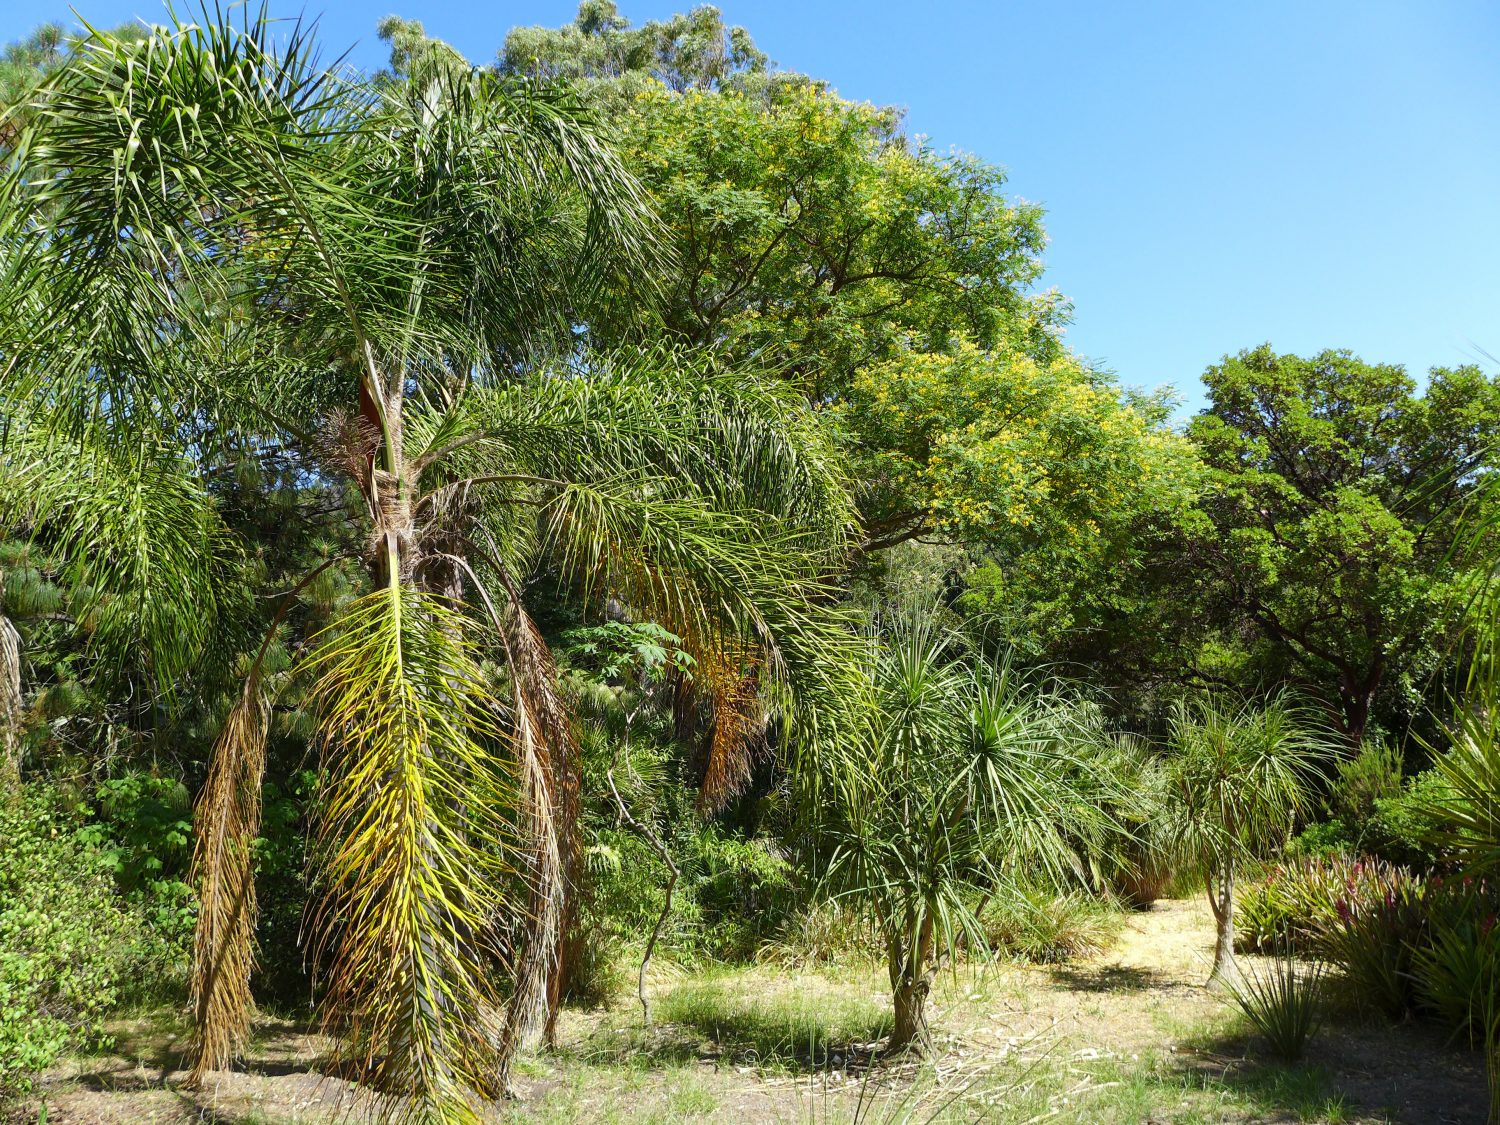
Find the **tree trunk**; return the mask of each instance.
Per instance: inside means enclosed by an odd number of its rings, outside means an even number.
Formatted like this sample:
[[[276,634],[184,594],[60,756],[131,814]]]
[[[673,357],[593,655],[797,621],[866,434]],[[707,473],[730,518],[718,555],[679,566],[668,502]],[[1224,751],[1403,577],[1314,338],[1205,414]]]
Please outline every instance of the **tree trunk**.
[[[1232,863],[1226,863],[1216,875],[1212,873],[1208,876],[1208,891],[1211,908],[1216,922],[1216,937],[1213,967],[1207,984],[1211,987],[1216,985],[1231,987],[1240,979],[1240,970],[1234,954],[1234,873]]]
[[[911,1053],[925,1057],[931,1050],[931,1037],[926,1008],[934,973],[931,961],[933,927],[931,915],[924,915],[913,948],[903,948],[903,942],[909,941],[912,928],[910,923],[898,933],[888,936],[888,964],[894,1003],[894,1026],[886,1048],[889,1053]]]
[[[7,618],[0,614],[0,791],[19,787],[22,748],[21,731],[22,712],[20,638],[18,632]]]
[[[927,1017],[926,1003],[931,983],[923,976],[915,980],[906,981],[897,987],[894,993],[895,1016],[893,1029],[888,1046],[889,1052],[908,1052],[919,1055],[927,1055],[931,1049],[931,1035]]]
[[[644,838],[667,867],[669,874],[664,890],[663,906],[651,933],[640,962],[638,976],[638,997],[642,1010],[644,1027],[652,1027],[652,1012],[646,986],[647,975],[652,957],[672,910],[673,894],[681,872],[671,854],[657,833],[631,813],[616,785],[613,763],[605,774],[616,803],[620,819],[634,831]],[[629,720],[627,716],[627,732]]]
[[[1341,674],[1339,688],[1344,720],[1343,725],[1345,733],[1352,747],[1357,750],[1363,741],[1376,696],[1383,678],[1384,660],[1377,660],[1358,677],[1349,672]]]

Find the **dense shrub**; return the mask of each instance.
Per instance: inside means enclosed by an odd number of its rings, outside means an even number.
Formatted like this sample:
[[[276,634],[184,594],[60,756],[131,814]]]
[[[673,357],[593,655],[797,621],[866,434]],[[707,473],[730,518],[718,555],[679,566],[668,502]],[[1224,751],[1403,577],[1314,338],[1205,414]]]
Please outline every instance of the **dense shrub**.
[[[119,889],[147,919],[151,928],[185,957],[190,949],[196,917],[196,897],[187,881],[192,848],[191,799],[183,782],[135,770],[100,782],[94,791],[94,817],[78,830],[81,840],[95,849],[115,877]]]
[[[1446,790],[1446,783],[1438,770],[1427,770],[1409,779],[1397,795],[1375,800],[1372,816],[1359,835],[1361,850],[1416,868],[1431,870],[1446,858],[1435,843],[1439,817],[1436,811]]]
[[[1496,1014],[1495,998],[1500,996],[1500,890],[1483,880],[1417,874],[1382,861],[1334,856],[1306,856],[1277,865],[1241,893],[1238,938],[1243,949],[1266,953],[1285,949],[1331,961],[1346,973],[1349,994],[1393,1020],[1421,1013],[1447,1031],[1476,1043],[1482,1038],[1484,1021]]]
[[[1008,890],[992,899],[979,919],[995,955],[1042,963],[1058,963],[1100,952],[1109,946],[1118,934],[1123,921],[1120,911],[1105,900],[1077,891],[1056,895],[1046,890],[1021,887]]]
[[[1293,857],[1270,868],[1262,878],[1242,888],[1237,908],[1237,948],[1241,951],[1268,953],[1284,949],[1317,956],[1326,952],[1328,938],[1340,923],[1340,902],[1358,911],[1414,884],[1413,876],[1406,870],[1375,859],[1352,859],[1341,854]]]
[[[1378,801],[1398,797],[1402,791],[1402,759],[1398,748],[1375,742],[1365,742],[1354,756],[1337,761],[1329,796],[1330,810],[1335,818],[1349,824],[1359,824],[1368,820]]]
[[[1347,855],[1368,856],[1420,870],[1430,870],[1440,865],[1445,857],[1432,841],[1435,835],[1435,800],[1444,783],[1438,771],[1427,770],[1394,787],[1362,778],[1359,792],[1369,800],[1357,800],[1352,796],[1332,798],[1331,804],[1341,812],[1329,820],[1308,825],[1288,846],[1287,853],[1291,857]],[[1381,791],[1387,795],[1371,796]]]
[[[1324,943],[1328,958],[1344,969],[1357,999],[1395,1021],[1404,1018],[1415,1009],[1416,994],[1413,967],[1417,951],[1422,947],[1427,929],[1427,916],[1422,884],[1404,879],[1375,898],[1341,898],[1335,903],[1339,922],[1328,930]]]
[[[1446,1029],[1466,1038],[1471,1046],[1483,1042],[1487,1022],[1500,1013],[1500,930],[1497,926],[1500,896],[1487,882],[1462,879],[1445,881],[1435,877],[1427,892],[1428,934],[1413,956],[1417,1002]]]
[[[115,890],[112,855],[92,845],[80,831],[81,819],[52,796],[32,791],[0,801],[0,966],[0,1098],[26,1091],[35,1076],[64,1052],[101,1040],[104,1016],[130,990],[150,987],[173,957],[171,946],[151,930]]]

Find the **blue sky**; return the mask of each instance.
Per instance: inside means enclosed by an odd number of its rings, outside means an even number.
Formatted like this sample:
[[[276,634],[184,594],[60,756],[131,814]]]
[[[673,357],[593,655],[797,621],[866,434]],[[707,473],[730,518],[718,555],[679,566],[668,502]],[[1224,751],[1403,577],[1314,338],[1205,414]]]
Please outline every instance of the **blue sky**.
[[[1012,192],[1045,205],[1051,242],[1046,280],[1074,300],[1070,344],[1135,386],[1175,385],[1192,408],[1202,402],[1196,377],[1223,354],[1267,340],[1286,352],[1348,346],[1368,359],[1402,363],[1415,372],[1480,359],[1480,349],[1500,354],[1500,143],[1500,5],[1472,0],[1390,3],[1333,0],[1023,3],[721,1],[720,7],[782,65],[830,80],[844,96],[907,107],[909,129],[1006,166]],[[307,14],[321,13],[326,46],[372,68],[385,60],[374,22],[390,11],[417,18],[478,62],[491,60],[510,26],[571,21],[576,4],[531,0],[495,5],[468,0],[404,5],[398,0],[306,0]],[[46,19],[73,19],[64,2],[13,0],[0,11],[0,39],[11,41]],[[162,12],[154,0],[72,0],[81,16],[104,26]],[[622,0],[623,13],[635,21],[666,16],[686,3]],[[295,15],[304,4],[273,1],[273,14]]]

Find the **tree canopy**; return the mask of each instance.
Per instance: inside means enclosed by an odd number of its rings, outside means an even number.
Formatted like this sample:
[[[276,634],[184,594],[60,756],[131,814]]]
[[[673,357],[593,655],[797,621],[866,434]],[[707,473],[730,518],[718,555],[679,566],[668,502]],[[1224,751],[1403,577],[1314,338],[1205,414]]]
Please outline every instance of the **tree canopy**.
[[[1188,547],[1192,561],[1214,573],[1233,612],[1243,614],[1282,662],[1281,674],[1306,679],[1338,700],[1343,728],[1354,742],[1364,737],[1379,699],[1391,690],[1419,695],[1453,651],[1449,636],[1464,609],[1467,560],[1455,549],[1461,519],[1482,478],[1500,462],[1493,436],[1500,431],[1500,381],[1474,367],[1433,370],[1424,389],[1400,367],[1366,363],[1347,352],[1330,351],[1308,358],[1279,354],[1266,345],[1228,359],[1204,373],[1211,403],[1187,430],[1213,475],[1202,506],[1210,522]],[[1393,714],[1411,713],[1410,703],[1394,701]]]

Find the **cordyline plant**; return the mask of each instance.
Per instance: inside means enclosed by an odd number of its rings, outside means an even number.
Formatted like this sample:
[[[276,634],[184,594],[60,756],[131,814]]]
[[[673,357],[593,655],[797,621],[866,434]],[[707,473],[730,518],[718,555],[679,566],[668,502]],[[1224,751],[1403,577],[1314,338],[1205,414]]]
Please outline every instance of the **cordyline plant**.
[[[1177,846],[1198,865],[1204,876],[1216,927],[1215,953],[1209,983],[1235,987],[1241,975],[1234,954],[1236,872],[1247,861],[1285,843],[1309,803],[1310,784],[1318,762],[1334,754],[1337,743],[1300,706],[1280,695],[1259,705],[1211,700],[1179,706],[1172,717],[1170,766],[1176,798]]]
[[[1089,875],[1089,858],[1113,847],[1120,829],[1106,810],[1117,797],[1099,766],[1093,731],[1078,723],[1064,699],[1023,686],[1010,668],[970,654],[927,613],[893,619],[884,635],[870,639],[864,738],[841,740],[837,753],[824,754],[818,764],[825,788],[818,833],[828,849],[825,885],[830,893],[870,918],[885,943],[895,1017],[888,1050],[924,1053],[932,1046],[926,1001],[940,967],[965,946],[982,950],[988,944],[978,916],[988,898],[1023,885],[1082,883]]]
[[[851,520],[845,489],[805,407],[766,383],[666,349],[596,357],[573,342],[595,279],[649,276],[656,265],[652,221],[634,183],[565,95],[472,69],[439,43],[412,60],[408,83],[360,84],[319,63],[304,28],[273,35],[263,13],[235,22],[213,12],[130,40],[95,33],[28,99],[0,192],[1,512],[8,527],[46,539],[89,595],[96,642],[117,638],[143,649],[163,700],[230,632],[245,551],[215,509],[213,481],[235,457],[273,446],[316,482],[345,482],[364,591],[302,655],[326,776],[316,819],[320,1012],[352,1069],[414,1120],[474,1121],[505,1087],[508,1058],[555,1007],[577,812],[576,744],[548,651],[526,611],[524,578],[547,567],[588,600],[609,599],[681,637],[715,726],[708,803],[725,798],[746,775],[744,742],[759,708],[780,707],[789,743],[809,746],[845,694],[830,687],[844,633],[818,609]],[[276,629],[238,656],[245,674],[196,807],[195,875],[202,898],[191,973],[196,1077],[229,1064],[248,1035],[255,904],[252,856],[273,681],[262,669]]]

